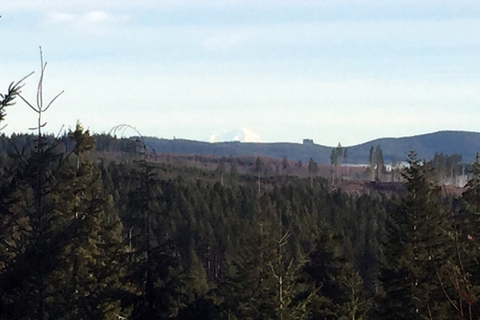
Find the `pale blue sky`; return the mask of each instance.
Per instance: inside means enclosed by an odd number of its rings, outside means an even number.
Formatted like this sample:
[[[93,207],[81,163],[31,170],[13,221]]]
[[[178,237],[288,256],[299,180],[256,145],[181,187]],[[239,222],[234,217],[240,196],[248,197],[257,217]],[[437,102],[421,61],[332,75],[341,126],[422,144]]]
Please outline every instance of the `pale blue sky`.
[[[185,0],[169,1],[86,0],[78,1],[43,0],[16,0],[0,5],[0,92],[5,91],[9,83],[33,71],[38,72],[26,82],[25,96],[33,100],[39,68],[38,45],[42,46],[48,64],[44,94],[48,98],[65,89],[64,94],[45,116],[49,131],[56,132],[63,126],[73,127],[77,119],[94,132],[107,132],[115,125],[125,123],[132,125],[145,135],[206,140],[211,134],[238,128],[249,128],[268,142],[299,142],[306,137],[325,145],[352,145],[376,138],[405,136],[441,130],[480,131],[480,2],[466,0],[382,1],[378,0],[272,1]],[[24,131],[36,123],[34,114],[21,102],[8,111],[6,133]]]

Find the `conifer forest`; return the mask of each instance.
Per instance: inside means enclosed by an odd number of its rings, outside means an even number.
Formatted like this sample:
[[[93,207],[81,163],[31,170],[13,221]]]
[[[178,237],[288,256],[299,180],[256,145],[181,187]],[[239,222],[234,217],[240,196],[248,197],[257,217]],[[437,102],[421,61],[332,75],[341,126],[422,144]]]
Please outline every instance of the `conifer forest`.
[[[135,139],[122,139],[113,134],[92,134],[79,123],[73,129],[58,135],[45,134],[45,116],[58,112],[60,94],[45,103],[41,92],[44,66],[42,62],[39,89],[35,103],[22,95],[22,88],[29,77],[4,88],[0,100],[0,121],[5,122],[9,108],[29,108],[38,115],[38,123],[33,133],[0,137],[0,319],[146,319],[277,320],[457,319],[480,320],[480,177],[480,160],[470,165],[471,177],[461,194],[448,192],[435,178],[436,167],[432,161],[422,161],[412,151],[408,156],[409,166],[401,172],[401,188],[354,193],[334,187],[335,179],[315,176],[316,163],[309,164],[310,178],[276,172],[266,175],[259,157],[254,164],[254,170],[242,172],[232,163],[209,170],[177,163],[156,161],[140,135]]]

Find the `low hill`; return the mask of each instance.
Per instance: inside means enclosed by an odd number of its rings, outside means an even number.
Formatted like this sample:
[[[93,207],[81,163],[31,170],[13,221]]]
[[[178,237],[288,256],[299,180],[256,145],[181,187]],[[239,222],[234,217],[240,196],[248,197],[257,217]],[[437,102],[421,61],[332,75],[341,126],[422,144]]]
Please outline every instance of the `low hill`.
[[[415,151],[419,158],[430,159],[437,153],[449,155],[456,153],[462,155],[462,162],[471,162],[474,158],[476,152],[480,151],[480,133],[476,132],[454,131],[442,131],[433,133],[401,138],[383,138],[348,147],[347,163],[358,164],[367,163],[371,147],[381,146],[386,163],[393,161],[403,161],[411,150]],[[180,139],[160,139],[146,136],[145,141],[147,145],[158,153],[195,154],[200,154],[220,156],[231,156],[260,155],[275,158],[281,158],[285,156],[290,159],[304,162],[308,162],[311,156],[318,164],[330,164],[330,157],[333,147],[325,146],[306,141],[306,143],[252,143],[226,142],[212,143]]]
[[[368,158],[370,147],[379,145],[382,149],[385,160],[387,163],[393,160],[400,161],[404,160],[410,151],[416,151],[418,158],[429,159],[434,157],[435,153],[442,153],[446,155],[458,154],[462,155],[462,162],[472,162],[477,152],[480,152],[480,133],[476,132],[454,131],[442,131],[438,132],[408,137],[394,138],[383,138],[374,140],[349,148],[349,152],[351,151],[353,163],[358,163]]]

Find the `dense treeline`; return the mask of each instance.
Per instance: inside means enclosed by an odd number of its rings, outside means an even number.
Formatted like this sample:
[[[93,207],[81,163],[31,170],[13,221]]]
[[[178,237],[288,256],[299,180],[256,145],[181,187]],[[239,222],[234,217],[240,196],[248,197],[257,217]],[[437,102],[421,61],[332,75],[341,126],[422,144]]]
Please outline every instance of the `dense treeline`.
[[[261,161],[255,164],[258,170],[246,175],[230,170],[207,171],[170,163],[158,163],[151,159],[141,139],[130,144],[134,158],[124,161],[94,157],[95,139],[79,125],[62,137],[43,136],[41,114],[45,110],[40,104],[38,132],[30,143],[16,144],[15,139],[6,139],[10,151],[0,159],[0,318],[9,319],[479,319],[480,269],[479,255],[480,163],[474,162],[472,178],[460,199],[446,194],[435,182],[430,164],[419,162],[413,153],[408,158],[410,165],[405,174],[406,191],[402,193],[376,193],[353,195],[330,188],[327,180],[313,175],[308,179],[285,175],[266,177],[260,174]],[[21,83],[15,83],[0,99],[0,121],[5,115],[5,110],[20,93]]]
[[[393,162],[387,166],[384,160],[380,146],[375,148],[371,147],[369,157],[365,161],[365,167],[352,167],[347,164],[348,149],[338,146],[332,149],[331,166],[321,166],[311,157],[307,163],[297,160],[289,159],[285,156],[278,159],[255,155],[245,156],[222,156],[194,154],[174,154],[155,149],[155,144],[151,145],[153,138],[125,137],[103,133],[91,135],[95,142],[94,155],[99,158],[114,159],[120,162],[133,161],[145,142],[148,153],[148,159],[155,162],[162,162],[180,164],[225,172],[232,170],[242,173],[259,173],[265,177],[281,175],[294,175],[302,177],[309,177],[318,176],[327,177],[333,182],[345,180],[388,182],[399,182],[404,181],[402,173],[405,162]],[[462,156],[458,154],[447,155],[437,152],[429,161],[433,168],[434,179],[440,184],[464,186],[472,166],[461,162]],[[26,155],[35,147],[36,134],[20,134],[14,133],[10,136],[0,135],[0,158],[22,150]],[[68,137],[68,131],[64,131],[60,136],[46,135],[45,139],[57,140],[68,148],[72,148],[72,142]],[[260,173],[258,167],[257,160],[262,161]]]
[[[372,245],[378,246],[378,222],[386,219],[381,196],[351,197],[339,191],[330,193],[326,181],[318,178],[312,182],[293,177],[280,177],[258,185],[256,177],[235,176],[227,172],[222,186],[218,174],[199,170],[185,171],[174,165],[149,163],[140,156],[136,162],[122,163],[105,160],[96,160],[90,155],[93,144],[90,135],[79,126],[69,136],[74,142],[72,150],[65,152],[66,147],[51,141],[52,145],[45,145],[44,159],[33,158],[36,148],[31,151],[32,159],[19,157],[5,165],[4,210],[2,220],[2,311],[5,318],[87,318],[94,314],[101,318],[128,317],[139,319],[177,318],[182,319],[228,318],[247,319],[299,318],[336,316],[348,303],[348,284],[342,281],[355,281],[355,288],[365,292],[365,300],[374,290],[378,259]],[[34,163],[45,165],[43,178],[38,183]],[[366,302],[361,312],[368,310]]]

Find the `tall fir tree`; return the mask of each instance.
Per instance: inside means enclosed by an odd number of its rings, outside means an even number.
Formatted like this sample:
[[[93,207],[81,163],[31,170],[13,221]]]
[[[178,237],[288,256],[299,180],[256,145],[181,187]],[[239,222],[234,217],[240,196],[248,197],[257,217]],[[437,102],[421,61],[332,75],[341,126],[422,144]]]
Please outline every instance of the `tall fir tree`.
[[[460,215],[455,217],[459,222],[455,224],[456,228],[456,255],[458,259],[457,277],[458,281],[457,289],[464,301],[462,308],[465,314],[465,318],[469,318],[476,319],[480,318],[480,246],[479,242],[480,236],[480,154],[477,153],[475,160],[472,164],[471,169],[471,177],[466,186],[461,198],[463,209]]]
[[[49,306],[50,314],[55,314],[57,318],[68,319],[87,319],[93,317],[101,319],[117,319],[128,315],[128,310],[122,310],[117,291],[122,288],[121,278],[125,273],[124,265],[120,264],[122,253],[125,249],[122,237],[122,225],[117,214],[112,207],[112,195],[105,194],[99,172],[95,167],[91,153],[95,145],[94,141],[88,131],[84,131],[81,125],[77,123],[75,130],[69,133],[69,137],[74,141],[73,153],[66,159],[62,169],[57,176],[58,182],[52,195],[55,211],[52,221],[56,232],[61,234],[67,242],[59,253],[58,265],[48,277],[49,289]]]
[[[18,97],[24,101],[37,115],[37,119],[35,148],[28,154],[20,152],[16,156],[16,179],[22,182],[18,184],[18,191],[22,196],[19,214],[29,223],[23,229],[25,237],[18,254],[6,270],[1,281],[6,278],[11,278],[10,282],[4,283],[4,293],[8,298],[4,309],[8,312],[18,313],[17,318],[27,318],[43,319],[49,315],[46,309],[47,297],[47,286],[46,277],[54,268],[58,261],[58,254],[63,243],[57,240],[53,234],[52,223],[54,209],[51,199],[52,191],[55,185],[55,175],[62,163],[63,155],[58,149],[55,141],[44,136],[42,130],[45,125],[42,121],[42,115],[47,111],[62,92],[45,104],[43,97],[43,85],[46,66],[40,48],[40,58],[41,66],[37,92],[36,103],[32,104],[18,92]],[[25,295],[21,301],[20,295]],[[18,276],[23,273],[22,278]]]
[[[385,252],[385,262],[382,268],[380,277],[385,291],[385,295],[379,307],[379,312],[382,319],[451,319],[456,316],[455,305],[451,303],[450,292],[452,288],[447,280],[449,259],[452,255],[451,225],[441,199],[440,188],[431,181],[429,166],[417,160],[413,151],[409,156],[409,167],[405,177],[407,181],[407,193],[404,197],[402,207],[396,212],[392,213],[389,223]]]
[[[124,291],[122,296],[123,304],[132,308],[131,318],[152,320],[172,318],[178,314],[185,292],[183,285],[185,278],[173,241],[172,228],[173,221],[167,214],[165,209],[167,204],[164,200],[164,192],[161,181],[158,179],[155,165],[149,162],[147,149],[141,136],[136,141],[138,151],[136,160],[127,180],[132,188],[128,191],[127,204],[128,216],[123,221],[128,232],[129,252],[125,255],[128,271],[123,280],[128,285],[128,289]]]

